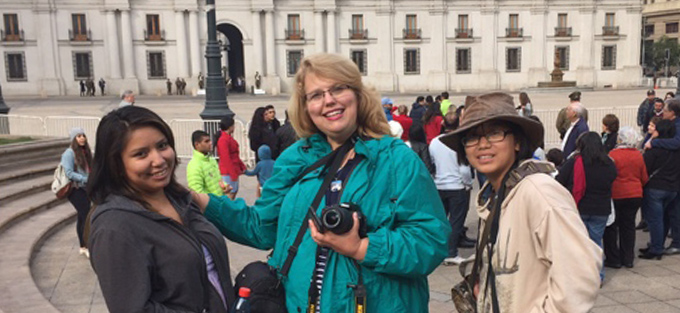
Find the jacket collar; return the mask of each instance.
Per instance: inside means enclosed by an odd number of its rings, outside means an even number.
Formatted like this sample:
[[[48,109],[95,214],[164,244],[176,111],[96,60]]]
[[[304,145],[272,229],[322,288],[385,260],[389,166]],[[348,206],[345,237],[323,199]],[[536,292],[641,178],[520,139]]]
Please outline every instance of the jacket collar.
[[[199,151],[194,149],[192,159],[196,159],[201,161],[205,161],[209,160],[209,155],[206,155]]]
[[[355,153],[363,155],[366,159],[368,161],[372,163],[376,161],[379,152],[392,142],[384,139],[392,137],[385,136],[379,140],[357,136],[355,145],[354,147]],[[303,151],[307,152],[308,159],[308,163],[311,164],[331,152],[331,147],[324,136],[317,133],[305,139],[305,141],[302,146]]]

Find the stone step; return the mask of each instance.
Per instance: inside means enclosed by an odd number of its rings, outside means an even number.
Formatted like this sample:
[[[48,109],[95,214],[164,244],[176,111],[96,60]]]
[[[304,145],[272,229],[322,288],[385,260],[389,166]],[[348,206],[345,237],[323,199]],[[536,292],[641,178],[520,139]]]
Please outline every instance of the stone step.
[[[35,163],[28,168],[24,168],[20,167],[5,171],[0,171],[0,186],[10,184],[14,182],[39,176],[49,175],[51,178],[58,164],[58,161],[54,162],[50,162],[42,163]]]
[[[50,189],[35,194],[29,197],[25,197],[18,199],[0,203],[0,234],[5,230],[23,221],[31,216],[68,201],[65,199],[57,199]]]
[[[4,166],[29,159],[38,159],[47,156],[55,156],[59,157],[64,150],[69,146],[70,142],[67,138],[48,138],[34,141],[0,146],[0,163]]]
[[[52,175],[43,174],[39,176],[31,177],[13,182],[0,187],[0,204],[10,201],[25,197],[28,197],[33,194],[47,190],[49,190],[53,179]]]
[[[76,213],[70,204],[62,204],[47,210],[41,210],[39,214],[34,215],[10,226],[0,230],[0,251],[4,251],[0,255],[0,310],[9,313],[30,312],[55,313],[59,312],[43,295],[36,285],[31,274],[30,265],[33,254],[37,247],[56,230],[63,224],[71,221]]]
[[[0,164],[0,173],[4,173],[10,171],[21,169],[29,169],[37,165],[42,164],[52,164],[55,168],[61,160],[61,153],[54,154],[35,156],[28,156],[24,159],[9,163],[5,164]]]

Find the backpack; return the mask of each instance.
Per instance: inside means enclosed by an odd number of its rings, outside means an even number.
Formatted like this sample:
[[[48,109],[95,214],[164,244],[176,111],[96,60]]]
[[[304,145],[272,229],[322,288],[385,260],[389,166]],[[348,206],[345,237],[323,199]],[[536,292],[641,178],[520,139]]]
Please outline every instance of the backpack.
[[[61,163],[60,163],[55,170],[53,177],[53,181],[51,185],[51,189],[55,194],[58,199],[62,199],[68,196],[70,193],[73,185],[69,178],[67,177],[64,169]]]
[[[239,290],[242,287],[248,287],[251,291],[251,295],[249,301],[251,313],[287,313],[285,302],[285,291],[276,274],[276,270],[263,261],[258,261],[249,264],[235,277],[235,290]]]

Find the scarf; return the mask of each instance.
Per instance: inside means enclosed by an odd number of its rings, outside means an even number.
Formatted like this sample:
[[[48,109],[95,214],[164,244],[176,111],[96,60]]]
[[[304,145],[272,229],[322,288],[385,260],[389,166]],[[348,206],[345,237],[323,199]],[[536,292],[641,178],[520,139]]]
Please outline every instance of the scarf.
[[[586,182],[584,166],[582,157],[580,155],[576,155],[575,157],[573,183],[572,194],[575,200],[577,206],[585,194]]]

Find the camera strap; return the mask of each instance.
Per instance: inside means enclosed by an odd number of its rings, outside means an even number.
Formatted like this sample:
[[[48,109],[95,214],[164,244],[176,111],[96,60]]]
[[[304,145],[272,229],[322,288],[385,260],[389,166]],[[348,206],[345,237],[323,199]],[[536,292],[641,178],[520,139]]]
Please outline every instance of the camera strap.
[[[328,158],[326,161],[327,171],[323,182],[311,205],[313,207],[318,207],[319,204],[330,184],[335,174],[340,167],[346,155],[354,146],[354,139],[348,139],[343,145],[332,152],[329,156],[322,158],[322,160]],[[307,231],[308,225],[307,220],[311,217],[307,214],[302,222],[295,239],[288,251],[288,255],[281,269],[280,273],[282,277],[286,277],[290,269],[293,260],[298,252],[298,248],[306,231]]]
[[[354,292],[355,313],[364,313],[366,304],[366,289],[363,280],[361,267],[356,260],[351,260],[357,269],[358,276],[358,280],[357,284],[348,284],[348,288],[352,288]],[[336,201],[326,202],[327,206],[338,204],[345,189],[346,183],[356,167],[360,163],[364,156],[357,154],[353,159],[348,161],[343,170],[346,173],[338,176],[345,176],[336,178],[341,179],[341,188],[335,197],[330,198]],[[308,290],[308,306],[307,313],[315,313],[319,308],[316,307],[320,296],[320,290],[317,284],[316,267],[318,264],[316,265],[310,281],[310,286]],[[318,246],[316,251],[315,260],[318,260],[319,256],[323,252],[323,247]],[[328,186],[326,186],[324,193],[328,190]],[[326,257],[326,267],[328,260]]]

